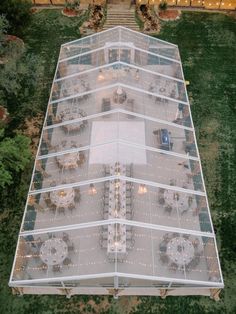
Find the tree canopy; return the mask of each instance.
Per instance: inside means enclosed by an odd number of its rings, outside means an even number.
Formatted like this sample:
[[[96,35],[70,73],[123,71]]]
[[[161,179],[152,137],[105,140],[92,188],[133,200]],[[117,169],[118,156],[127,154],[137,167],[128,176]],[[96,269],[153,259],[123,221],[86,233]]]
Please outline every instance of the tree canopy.
[[[31,17],[31,13],[30,10],[32,6],[32,4],[30,0],[1,0],[0,3],[0,14],[1,14],[5,15],[10,24],[10,28],[13,33],[18,32],[25,26],[29,23]]]
[[[0,130],[0,187],[2,188],[13,183],[14,176],[24,169],[31,160],[31,153],[29,147],[30,139],[22,135],[18,134],[14,138],[6,137],[4,139],[4,130],[2,127]]]

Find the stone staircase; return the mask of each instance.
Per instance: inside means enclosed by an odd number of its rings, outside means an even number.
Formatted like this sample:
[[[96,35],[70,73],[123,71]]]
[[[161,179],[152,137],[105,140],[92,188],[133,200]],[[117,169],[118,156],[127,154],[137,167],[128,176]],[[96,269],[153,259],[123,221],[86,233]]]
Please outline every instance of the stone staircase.
[[[115,4],[109,5],[108,3],[107,12],[107,18],[103,27],[103,31],[104,30],[120,25],[121,26],[127,27],[133,30],[138,31],[139,31],[139,28],[135,20],[135,8],[133,7],[129,8],[129,5],[123,4]]]

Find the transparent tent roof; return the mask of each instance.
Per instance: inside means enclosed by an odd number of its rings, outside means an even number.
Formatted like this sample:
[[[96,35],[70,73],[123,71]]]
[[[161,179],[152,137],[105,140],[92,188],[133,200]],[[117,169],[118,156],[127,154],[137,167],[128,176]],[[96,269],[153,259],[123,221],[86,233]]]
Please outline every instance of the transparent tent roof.
[[[53,286],[62,281],[66,286],[79,284],[91,286],[101,284],[109,287],[157,285],[223,287],[223,283],[201,166],[179,54],[177,46],[121,27],[118,27],[62,45],[51,93],[22,223],[10,282],[10,286]],[[119,276],[119,283],[113,279]]]

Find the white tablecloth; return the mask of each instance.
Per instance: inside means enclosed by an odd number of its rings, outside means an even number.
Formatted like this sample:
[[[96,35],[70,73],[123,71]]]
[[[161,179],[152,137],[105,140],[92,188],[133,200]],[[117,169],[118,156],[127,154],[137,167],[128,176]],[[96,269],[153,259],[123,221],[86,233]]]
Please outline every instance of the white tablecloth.
[[[122,181],[115,182],[115,180],[111,180],[113,181],[110,181],[109,194],[109,218],[120,218],[125,219],[126,213],[126,182]],[[126,166],[121,164],[116,164],[118,165],[111,165],[110,168],[110,174],[113,175],[120,173],[120,175],[124,175],[125,177],[126,171]],[[119,209],[117,212],[116,207],[118,207],[118,203],[117,198],[119,198]]]
[[[172,262],[173,262],[180,266],[187,265],[193,259],[194,255],[194,247],[191,241],[188,240],[180,237],[177,237],[170,240],[167,245],[167,254]]]
[[[45,264],[50,265],[54,265],[61,264],[65,258],[66,258],[68,253],[68,249],[67,245],[62,239],[56,238],[51,238],[53,239],[46,240],[42,245],[40,249],[40,257]]]
[[[68,121],[84,117],[86,115],[82,110],[77,107],[79,106],[72,106],[71,108],[67,108],[59,113],[59,118],[62,122],[67,121]],[[72,131],[79,130],[84,121],[79,121],[79,122],[68,124],[62,127],[68,131]]]
[[[74,201],[75,193],[73,189],[63,189],[65,190],[53,191],[50,194],[50,198],[53,204],[54,204],[58,207],[62,207],[67,208],[69,205],[74,203]]]
[[[125,219],[126,215],[126,183],[121,181],[115,182],[115,180],[111,180],[109,188],[109,208],[108,217],[109,219],[118,218]],[[113,252],[119,252],[126,253],[126,226],[118,224],[117,226],[113,224],[108,226],[108,247],[107,249],[108,253]],[[110,171],[111,175],[115,175],[119,172],[121,175],[125,175],[126,171],[125,165],[119,164],[115,164],[110,166]],[[119,206],[117,200],[117,199],[119,196]]]
[[[117,226],[113,224],[114,225],[108,225],[108,253],[115,252],[121,253],[125,253],[126,251],[126,225],[122,225],[118,224]]]
[[[73,168],[77,168],[78,166],[77,162],[78,162],[80,158],[79,157],[79,153],[67,153],[69,154],[60,155],[56,157],[58,163],[65,169]]]

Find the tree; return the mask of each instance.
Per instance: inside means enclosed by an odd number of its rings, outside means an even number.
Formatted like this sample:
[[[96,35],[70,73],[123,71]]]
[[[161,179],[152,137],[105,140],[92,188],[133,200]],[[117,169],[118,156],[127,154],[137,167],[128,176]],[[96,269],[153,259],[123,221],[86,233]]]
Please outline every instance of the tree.
[[[0,14],[1,14],[5,15],[7,20],[9,21],[10,27],[11,32],[16,33],[17,33],[26,25],[27,25],[30,20],[31,16],[31,12],[30,10],[32,6],[32,4],[30,0],[1,0],[0,3]]]
[[[4,15],[0,15],[0,59],[4,52],[5,38],[5,36],[7,32],[7,30],[9,26],[9,24],[5,16]]]
[[[0,130],[0,187],[3,188],[13,183],[14,179],[14,176],[18,175],[27,165],[31,159],[31,153],[29,147],[30,139],[24,136],[19,134],[12,138],[6,137],[4,139],[4,130],[2,127]]]
[[[0,15],[0,45],[1,45],[3,41],[4,43],[4,39],[7,32],[7,30],[9,26],[9,24],[5,16],[4,15]]]

